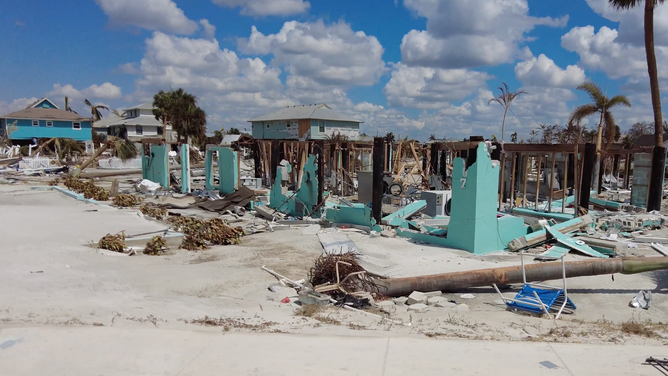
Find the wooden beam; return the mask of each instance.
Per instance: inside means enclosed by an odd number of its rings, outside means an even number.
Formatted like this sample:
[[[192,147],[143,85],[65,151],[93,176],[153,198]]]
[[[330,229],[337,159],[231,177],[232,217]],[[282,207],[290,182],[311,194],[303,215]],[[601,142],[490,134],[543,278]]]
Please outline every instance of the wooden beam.
[[[548,212],[551,212],[551,206],[553,195],[553,187],[555,175],[555,169],[556,155],[553,151],[552,156],[551,170],[550,181],[550,188],[548,206]],[[562,198],[562,201],[566,200]]]
[[[569,154],[565,154],[565,160],[564,177],[562,191],[563,191],[562,198],[562,213],[566,212],[565,211],[565,205],[566,199],[568,196],[568,166]]]
[[[510,204],[511,210],[514,205],[515,180],[516,168],[516,153],[510,153],[511,157],[511,174],[510,195]]]
[[[539,158],[537,167],[536,182],[536,188],[535,205],[535,209],[538,210],[539,193],[540,183],[540,179],[542,159],[542,155],[537,158]]]
[[[529,156],[524,156],[524,164],[523,185],[523,196],[522,201],[523,207],[527,207],[526,192],[527,194],[527,186],[528,174]]]

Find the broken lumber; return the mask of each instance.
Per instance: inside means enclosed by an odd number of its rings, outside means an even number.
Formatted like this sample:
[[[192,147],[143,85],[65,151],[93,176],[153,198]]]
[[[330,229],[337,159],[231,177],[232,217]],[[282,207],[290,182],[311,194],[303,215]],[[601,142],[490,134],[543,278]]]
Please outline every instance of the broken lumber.
[[[515,239],[508,243],[508,249],[512,251],[518,251],[524,248],[535,246],[548,240],[547,231],[543,229]],[[587,226],[592,223],[592,218],[588,215],[580,217],[552,226],[552,230],[557,230],[563,234],[568,233]]]

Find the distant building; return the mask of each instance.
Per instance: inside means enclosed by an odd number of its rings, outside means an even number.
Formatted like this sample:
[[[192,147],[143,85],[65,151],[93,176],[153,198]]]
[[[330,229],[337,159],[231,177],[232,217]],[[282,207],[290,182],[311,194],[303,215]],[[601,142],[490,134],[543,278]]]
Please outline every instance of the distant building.
[[[73,112],[62,110],[54,103],[47,98],[42,98],[25,109],[5,115],[0,117],[0,134],[8,134],[9,139],[14,140],[30,140],[34,138],[69,138],[80,141],[88,141],[92,139],[91,128],[91,119],[84,117]]]
[[[316,104],[314,105],[301,105],[284,107],[265,115],[249,120],[252,124],[252,136],[256,139],[283,139],[306,140],[322,140],[332,136],[337,133],[346,136],[351,140],[359,140],[359,128],[362,121],[350,118],[333,110],[325,104]]]
[[[114,115],[102,119],[94,123],[93,126],[96,132],[117,137],[123,137],[127,136],[128,140],[139,141],[144,138],[161,138],[163,133],[163,126],[162,122],[156,119],[153,113],[154,108],[151,103],[144,103],[139,105],[129,108],[123,110],[123,116],[119,117]],[[168,142],[174,142],[171,139],[171,127],[168,126],[166,138]]]
[[[639,147],[651,147],[655,146],[655,138],[654,134],[645,134],[647,135],[642,135],[638,137],[634,143],[634,146]],[[665,148],[668,143],[668,133],[664,133],[663,136],[664,142],[664,146]]]

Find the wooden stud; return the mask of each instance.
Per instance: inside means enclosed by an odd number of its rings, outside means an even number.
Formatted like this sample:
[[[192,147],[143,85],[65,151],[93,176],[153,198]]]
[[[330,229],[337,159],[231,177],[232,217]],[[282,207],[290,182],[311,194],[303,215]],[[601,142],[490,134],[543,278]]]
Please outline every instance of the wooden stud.
[[[551,206],[553,195],[553,187],[555,175],[555,169],[556,155],[553,151],[552,154],[552,160],[551,169],[550,182],[549,187],[550,187],[548,208],[548,212],[551,212]]]
[[[510,202],[511,208],[512,208],[514,204],[515,182],[516,167],[517,153],[511,153],[511,174],[510,195]]]
[[[524,165],[523,186],[523,197],[522,199],[523,207],[527,207],[527,201],[526,197],[527,189],[528,171],[529,159],[530,157],[527,155],[525,155],[523,159],[524,159]]]
[[[562,204],[562,213],[565,213],[565,204],[566,198],[568,195],[568,166],[569,154],[567,153],[563,155],[565,155],[565,162],[564,177],[562,191],[562,198],[561,196]]]
[[[542,159],[543,155],[539,155],[538,158],[539,158],[537,167],[536,182],[536,187],[535,206],[535,210],[538,210],[539,193],[540,185],[541,179],[540,181]]]
[[[501,162],[500,166],[501,170],[500,177],[499,191],[498,206],[498,210],[501,210],[501,206],[503,202],[503,198],[505,183],[504,178],[506,177],[504,176],[505,170],[505,164],[506,156],[504,152],[502,152],[501,155]]]

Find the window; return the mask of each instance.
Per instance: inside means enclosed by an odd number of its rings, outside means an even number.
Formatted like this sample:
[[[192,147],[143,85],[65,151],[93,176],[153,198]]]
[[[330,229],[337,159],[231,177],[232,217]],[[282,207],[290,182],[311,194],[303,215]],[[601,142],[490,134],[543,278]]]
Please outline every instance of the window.
[[[323,120],[319,120],[319,131],[320,133],[324,133],[325,131],[325,121]]]
[[[287,128],[290,128],[291,126],[291,124],[289,123],[287,123]]]
[[[53,122],[51,121],[46,121],[46,127],[53,127]]]
[[[72,125],[72,129],[75,130],[81,130],[81,123],[79,122],[73,122]]]
[[[141,125],[136,125],[136,135],[143,135],[143,129]]]
[[[37,120],[32,120],[32,126],[37,126],[38,128],[39,124],[39,121]]]

